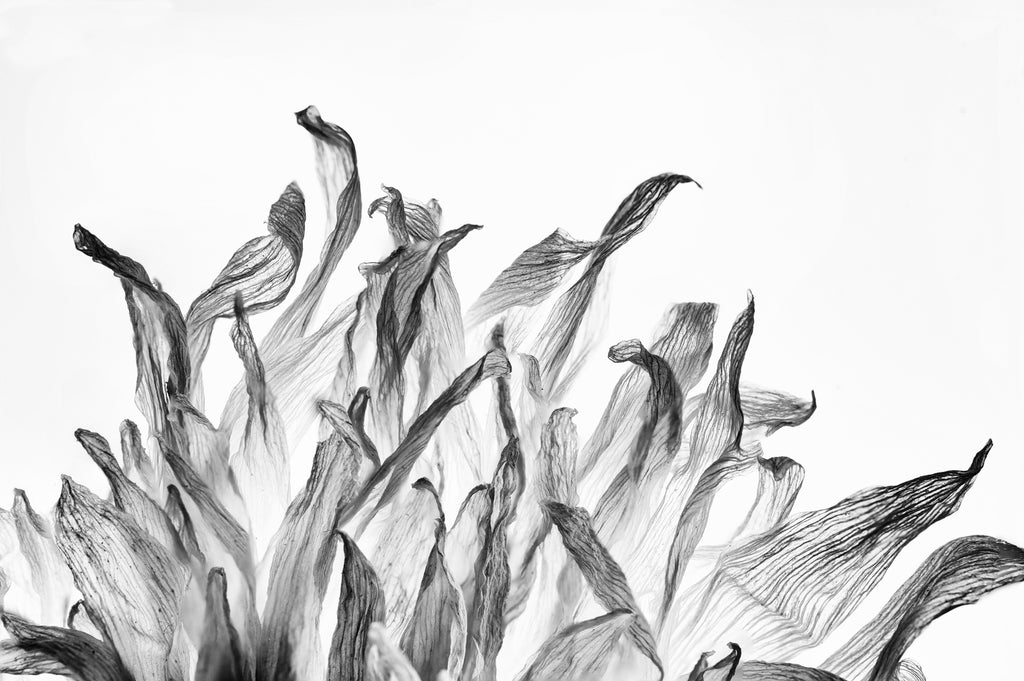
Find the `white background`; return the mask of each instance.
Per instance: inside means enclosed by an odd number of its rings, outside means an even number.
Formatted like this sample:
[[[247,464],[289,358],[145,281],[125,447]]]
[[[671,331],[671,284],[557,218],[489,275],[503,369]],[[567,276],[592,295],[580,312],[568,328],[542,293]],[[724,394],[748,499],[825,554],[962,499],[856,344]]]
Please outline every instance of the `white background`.
[[[756,330],[743,375],[750,381],[803,394],[815,388],[821,408],[807,425],[767,440],[766,453],[797,458],[809,472],[798,509],[818,508],[862,487],[965,466],[988,437],[996,441],[989,463],[957,514],[929,530],[902,555],[855,623],[863,622],[932,548],[959,534],[986,533],[1024,544],[1021,229],[1024,212],[1024,24],[1008,2],[589,3],[542,9],[509,2],[488,9],[443,2],[327,4],[286,9],[257,3],[10,3],[0,17],[0,217],[4,314],[0,336],[0,482],[25,488],[41,508],[55,501],[61,471],[102,490],[101,478],[71,436],[77,426],[115,437],[119,419],[133,416],[134,360],[121,288],[109,273],[74,251],[70,232],[77,221],[144,265],[184,307],[206,287],[237,245],[263,232],[267,208],[293,178],[308,194],[307,268],[319,251],[325,221],[308,138],[291,113],[313,103],[357,141],[365,206],[383,181],[421,199],[438,197],[450,228],[469,221],[486,225],[453,251],[453,268],[466,305],[518,251],[560,226],[579,238],[595,237],[621,198],[642,179],[669,170],[691,174],[706,187],[676,189],[650,228],[617,256],[608,341],[648,336],[667,303],[703,299],[721,303],[720,335],[743,306],[748,287],[758,299]],[[910,650],[932,680],[1013,679],[1023,631],[1024,589],[1011,587],[937,621]],[[358,286],[355,264],[379,257],[387,244],[382,220],[365,221],[354,251],[343,260],[330,303]],[[620,370],[597,354],[578,403],[580,427],[592,424]],[[221,323],[207,365],[210,404],[217,402],[240,370]]]

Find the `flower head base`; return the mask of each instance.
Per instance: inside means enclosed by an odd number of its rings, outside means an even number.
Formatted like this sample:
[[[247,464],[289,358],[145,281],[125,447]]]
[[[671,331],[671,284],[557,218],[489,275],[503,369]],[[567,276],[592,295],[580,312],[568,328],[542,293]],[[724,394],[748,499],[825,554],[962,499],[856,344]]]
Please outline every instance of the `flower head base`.
[[[625,198],[595,241],[581,241],[559,229],[515,258],[463,316],[448,254],[479,226],[443,230],[437,201],[418,205],[387,186],[368,212],[383,217],[396,248],[381,261],[360,266],[366,287],[322,316],[326,286],[362,222],[361,191],[353,139],[310,107],[296,117],[313,138],[331,232],[303,286],[293,293],[303,253],[306,211],[302,191],[292,183],[271,207],[266,233],[243,244],[187,312],[138,264],[78,225],[74,245],[120,279],[129,309],[138,373],[135,395],[147,429],[125,420],[120,433],[121,462],[102,435],[81,429],[74,435],[110,483],[106,499],[66,477],[52,522],[35,511],[22,492],[0,517],[0,590],[8,638],[0,643],[0,673],[60,675],[88,681],[431,681],[689,679],[888,681],[924,677],[903,655],[919,632],[941,614],[1024,577],[1024,550],[990,537],[964,537],[938,549],[859,633],[815,669],[785,662],[826,639],[876,586],[901,549],[933,523],[954,512],[983,466],[991,441],[962,470],[931,473],[899,484],[863,490],[824,509],[792,515],[804,469],[790,458],[765,456],[761,441],[812,416],[818,402],[741,383],[742,364],[754,330],[754,299],[737,316],[712,368],[716,304],[672,304],[652,340],[623,339],[608,350],[610,361],[627,365],[594,432],[579,440],[571,386],[592,354],[609,258],[647,227],[669,192],[693,179],[670,173],[646,179]],[[201,371],[218,318],[232,319],[231,339],[244,371],[215,425],[205,402]],[[757,479],[757,490],[725,544],[707,539],[717,491],[743,475]],[[292,450],[316,424],[318,441],[308,478],[290,480]],[[280,308],[269,334],[257,341],[248,317]]]

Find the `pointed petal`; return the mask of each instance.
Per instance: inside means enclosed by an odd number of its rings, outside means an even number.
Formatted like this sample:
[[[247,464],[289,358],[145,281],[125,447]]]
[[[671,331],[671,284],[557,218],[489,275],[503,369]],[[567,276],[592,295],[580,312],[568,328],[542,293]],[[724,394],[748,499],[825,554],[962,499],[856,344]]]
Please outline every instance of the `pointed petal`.
[[[344,562],[340,595],[337,612],[337,625],[332,638],[327,677],[327,681],[363,681],[368,678],[366,667],[369,629],[376,622],[383,622],[385,617],[385,596],[373,567],[352,538],[343,533],[339,533],[344,547]]]
[[[361,459],[360,453],[350,447],[341,435],[335,431],[318,444],[306,485],[289,506],[280,530],[275,536],[266,606],[263,610],[263,627],[259,652],[257,676],[261,678],[320,678],[323,674],[319,650],[319,619],[336,549],[333,533],[339,513],[355,492]]]
[[[950,542],[933,552],[917,570],[888,601],[879,614],[821,666],[851,681],[887,681],[896,675],[903,655],[922,630],[940,616],[953,609],[974,603],[987,593],[1007,585],[1024,581],[1024,550],[1007,542],[984,536],[968,536]]]
[[[187,581],[187,572],[169,552],[139,527],[132,519],[65,477],[63,490],[57,506],[57,544],[74,576],[76,585],[83,595],[94,621],[114,647],[125,666],[137,681],[166,681],[168,666],[178,662],[182,651],[173,649],[174,635],[179,622],[179,608]]]
[[[246,658],[237,632],[231,621],[230,610],[227,598],[227,579],[224,569],[215,568],[209,571],[206,590],[206,616],[196,670],[195,681],[248,681],[251,677],[250,661]]]
[[[976,455],[969,469],[930,474],[892,486],[866,489],[828,508],[797,515],[780,526],[732,548],[720,558],[717,572],[686,593],[673,607],[678,614],[662,632],[662,640],[674,640],[673,653],[682,655],[710,647],[724,636],[746,636],[751,654],[781,660],[818,643],[842,622],[872,590],[904,546],[933,523],[953,513],[982,468],[990,443]],[[681,665],[686,658],[673,661]]]
[[[543,372],[545,393],[551,396],[564,389],[563,371],[567,379],[575,373],[569,361],[585,317],[593,300],[605,262],[619,248],[646,228],[662,202],[677,185],[694,181],[685,175],[664,174],[649,179],[637,186],[629,196],[624,199],[602,232],[600,243],[591,256],[586,269],[577,282],[558,299],[538,335],[539,343],[533,354],[538,358]],[[584,347],[588,339],[582,339]]]
[[[177,532],[164,511],[144,492],[124,474],[111,451],[108,442],[97,433],[78,428],[75,432],[75,437],[104,474],[110,484],[112,500],[116,507],[134,520],[138,525],[180,561],[186,561],[187,554]]]
[[[449,571],[445,554],[446,529],[443,516],[436,521],[434,546],[428,557],[413,612],[408,625],[401,639],[401,648],[422,679],[435,679],[440,672],[446,672],[454,679],[460,678],[465,652],[467,628],[467,615],[462,593]]]

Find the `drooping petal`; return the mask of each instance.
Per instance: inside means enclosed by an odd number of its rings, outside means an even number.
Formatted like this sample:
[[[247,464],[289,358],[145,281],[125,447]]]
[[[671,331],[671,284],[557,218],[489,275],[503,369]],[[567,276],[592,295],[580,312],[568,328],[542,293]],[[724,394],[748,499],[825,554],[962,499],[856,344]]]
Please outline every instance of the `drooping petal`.
[[[339,532],[344,548],[344,564],[342,574],[341,590],[337,612],[337,625],[332,638],[328,668],[327,681],[363,681],[369,677],[367,670],[367,655],[369,647],[369,630],[375,622],[383,622],[385,618],[385,596],[373,567],[351,537]]]
[[[469,616],[467,656],[462,678],[485,681],[495,681],[497,674],[497,657],[504,643],[506,607],[511,578],[508,551],[508,526],[514,519],[521,492],[522,464],[518,438],[512,436],[503,451],[493,479],[489,496],[490,504],[481,550],[476,564],[472,608]],[[510,423],[510,430],[514,430],[514,425]]]
[[[187,394],[191,386],[191,376],[186,325],[180,309],[176,302],[151,279],[142,265],[110,248],[81,225],[75,225],[74,242],[77,249],[113,272],[121,280],[132,325],[137,369],[136,402],[149,424],[151,440],[164,434],[169,430],[167,411],[168,392]],[[157,482],[155,488],[162,489],[162,468],[156,465]]]
[[[895,485],[864,490],[826,509],[799,514],[774,529],[733,547],[722,556],[714,573],[691,588],[672,607],[678,613],[661,632],[661,641],[672,641],[673,664],[683,664],[686,656],[713,646],[725,636],[748,636],[750,654],[769,659],[786,659],[800,650],[815,645],[840,624],[875,586],[904,546],[930,525],[954,512],[981,469],[991,443],[975,456],[968,470],[934,473]]]
[[[756,535],[774,528],[789,517],[804,479],[804,468],[797,462],[785,457],[775,457],[768,459],[761,458],[757,460],[759,477],[758,486],[754,502],[744,520],[734,533],[733,540],[743,537]]]
[[[903,655],[922,630],[938,617],[953,609],[974,603],[987,593],[1007,585],[1024,581],[1024,550],[1007,542],[984,536],[967,536],[952,541],[933,552],[889,600],[877,615],[821,666],[850,681],[887,681],[897,674]]]
[[[12,638],[0,642],[0,673],[11,674],[53,674],[70,677],[78,681],[133,681],[133,676],[125,668],[118,656],[110,645],[83,632],[51,626],[37,625],[6,611],[0,618]]]
[[[296,183],[291,183],[272,206],[267,221],[268,235],[249,240],[236,251],[208,289],[193,302],[186,317],[191,366],[193,374],[198,376],[209,346],[212,330],[217,319],[232,316],[237,296],[244,298],[246,312],[250,314],[271,309],[283,302],[294,283],[302,255],[302,245],[305,228],[305,207],[302,193]],[[189,397],[198,404],[202,404],[198,380],[194,380],[194,385]]]
[[[611,610],[623,609],[633,613],[634,617],[628,629],[629,638],[640,651],[657,667],[660,676],[664,676],[664,670],[650,626],[639,609],[621,569],[601,543],[592,527],[589,513],[583,508],[568,506],[558,502],[550,501],[545,503],[545,507],[560,532],[563,543],[582,573],[600,603]]]
[[[634,450],[644,421],[652,406],[649,402],[651,383],[649,372],[640,366],[633,366],[619,380],[593,434],[587,441],[580,455],[579,472],[585,491],[585,502],[593,504],[607,488],[616,474],[620,472],[626,462],[624,454]],[[678,387],[678,399],[683,400],[706,372],[712,349],[712,337],[717,316],[717,306],[705,303],[685,303],[672,306],[665,315],[649,352],[667,362]]]
[[[179,625],[179,611],[189,573],[167,550],[138,526],[131,518],[66,477],[56,512],[56,541],[88,606],[90,615],[116,650],[125,667],[136,681],[167,681],[173,669],[184,668],[183,656],[186,652],[175,645],[175,632]]]
[[[244,651],[237,631],[232,623],[227,595],[227,580],[225,571],[221,568],[215,568],[209,571],[206,589],[205,608],[205,621],[194,681],[249,681],[252,677],[251,663]]]
[[[615,645],[623,632],[629,628],[633,615],[628,610],[616,610],[595,618],[571,625],[560,631],[544,644],[529,667],[517,677],[517,681],[585,681],[602,678],[610,662]]]

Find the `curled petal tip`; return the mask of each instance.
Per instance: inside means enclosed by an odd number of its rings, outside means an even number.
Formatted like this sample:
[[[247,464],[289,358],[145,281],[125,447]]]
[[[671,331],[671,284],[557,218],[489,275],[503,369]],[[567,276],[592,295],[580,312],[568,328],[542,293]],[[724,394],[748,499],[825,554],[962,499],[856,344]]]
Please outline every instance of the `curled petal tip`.
[[[970,473],[976,474],[981,471],[990,452],[993,446],[993,442],[990,438],[979,452],[977,452],[972,461],[970,468],[968,469]]]

